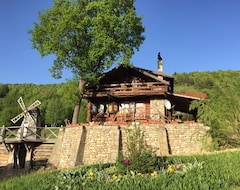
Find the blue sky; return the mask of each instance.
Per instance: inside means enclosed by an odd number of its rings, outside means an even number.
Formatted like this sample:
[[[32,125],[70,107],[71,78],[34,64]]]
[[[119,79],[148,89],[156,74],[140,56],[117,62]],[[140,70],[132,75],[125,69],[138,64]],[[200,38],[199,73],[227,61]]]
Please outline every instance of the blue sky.
[[[137,0],[136,5],[137,14],[143,16],[143,25],[145,28],[145,40],[141,46],[139,51],[134,54],[131,61],[135,66],[151,70],[157,70],[157,53],[160,52],[163,59],[164,69],[165,74],[199,71],[234,70],[240,70],[240,0],[185,0],[181,1],[177,0]],[[0,83],[20,84],[24,83],[45,84],[65,82],[65,79],[71,77],[70,71],[64,71],[62,79],[56,79],[52,78],[49,69],[52,65],[53,57],[49,57],[41,58],[39,53],[34,49],[31,48],[30,35],[26,32],[33,27],[33,22],[38,22],[38,11],[52,6],[52,0],[23,0],[19,1],[13,0],[2,0],[0,3],[0,24],[1,28],[0,33]]]

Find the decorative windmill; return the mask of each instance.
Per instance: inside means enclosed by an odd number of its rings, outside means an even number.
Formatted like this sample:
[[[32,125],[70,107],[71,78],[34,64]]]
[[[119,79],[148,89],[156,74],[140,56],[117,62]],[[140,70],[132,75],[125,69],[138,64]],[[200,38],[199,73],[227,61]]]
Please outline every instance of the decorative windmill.
[[[20,138],[31,139],[36,138],[36,135],[37,127],[41,127],[37,125],[39,124],[38,119],[39,114],[37,110],[37,107],[42,103],[38,100],[37,100],[28,107],[26,108],[22,97],[20,97],[17,101],[23,111],[23,112],[11,119],[12,122],[15,123],[21,119],[23,116],[23,120],[20,128],[18,132],[20,133],[18,134]]]

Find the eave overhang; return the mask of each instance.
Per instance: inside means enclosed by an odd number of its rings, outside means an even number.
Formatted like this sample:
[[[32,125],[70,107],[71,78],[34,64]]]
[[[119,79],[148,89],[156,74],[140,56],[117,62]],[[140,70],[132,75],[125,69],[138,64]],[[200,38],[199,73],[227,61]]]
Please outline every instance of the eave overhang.
[[[197,101],[201,99],[197,97],[188,96],[179,94],[171,93],[165,93],[167,94],[167,98],[171,103],[174,110],[174,111],[178,111],[186,113],[195,114],[197,114],[197,109],[191,110],[189,110],[190,104],[193,102],[191,101],[197,100]]]

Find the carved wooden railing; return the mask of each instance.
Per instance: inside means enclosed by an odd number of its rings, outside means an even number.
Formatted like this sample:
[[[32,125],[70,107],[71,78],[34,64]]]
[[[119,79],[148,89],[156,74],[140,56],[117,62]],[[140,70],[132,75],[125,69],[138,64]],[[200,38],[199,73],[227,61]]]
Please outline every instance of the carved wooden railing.
[[[100,85],[98,89],[86,89],[85,93],[84,91],[84,96],[87,97],[91,96],[97,93],[98,93],[98,95],[102,94],[102,95],[110,93],[114,95],[140,94],[162,94],[166,92],[168,87],[158,82],[149,82],[145,83],[129,83],[111,84]]]
[[[165,116],[159,113],[149,114],[146,113],[145,110],[141,112],[139,109],[138,112],[139,113],[133,112],[131,108],[124,108],[124,110],[122,110],[116,113],[112,114],[114,116],[112,117],[111,118],[109,113],[105,113],[99,114],[101,113],[93,114],[92,117],[93,121],[96,122],[107,122],[105,121],[119,122],[142,121],[146,120],[147,121],[152,121],[159,122],[161,121],[165,123],[170,123],[170,120]]]

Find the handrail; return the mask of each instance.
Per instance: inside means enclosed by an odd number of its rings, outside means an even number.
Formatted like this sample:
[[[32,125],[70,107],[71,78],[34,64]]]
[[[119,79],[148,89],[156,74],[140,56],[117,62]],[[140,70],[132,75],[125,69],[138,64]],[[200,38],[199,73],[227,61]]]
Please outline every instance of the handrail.
[[[160,82],[147,82],[141,83],[141,82],[139,83],[135,82],[131,83],[127,82],[129,83],[120,83],[114,84],[116,83],[112,84],[105,84],[99,85],[100,89],[102,87],[112,87],[112,88],[116,87],[125,86],[130,86],[128,87],[133,86],[160,86],[165,85]]]
[[[12,126],[8,127],[2,126],[4,127],[0,128],[0,143],[8,141],[13,141],[13,140],[17,141],[18,140],[22,141],[31,140],[41,141],[54,140],[57,138],[59,127],[46,127],[48,126],[42,127],[30,127],[16,126]],[[34,136],[36,138],[29,138],[30,136]]]
[[[142,91],[159,90],[157,91],[162,90],[163,87],[165,87],[164,85],[158,82],[149,82],[145,83],[127,83],[113,84],[103,85],[99,86],[98,91],[104,92],[105,91],[117,92],[122,91]],[[90,92],[94,92],[97,90],[95,89],[86,89],[85,93]]]

